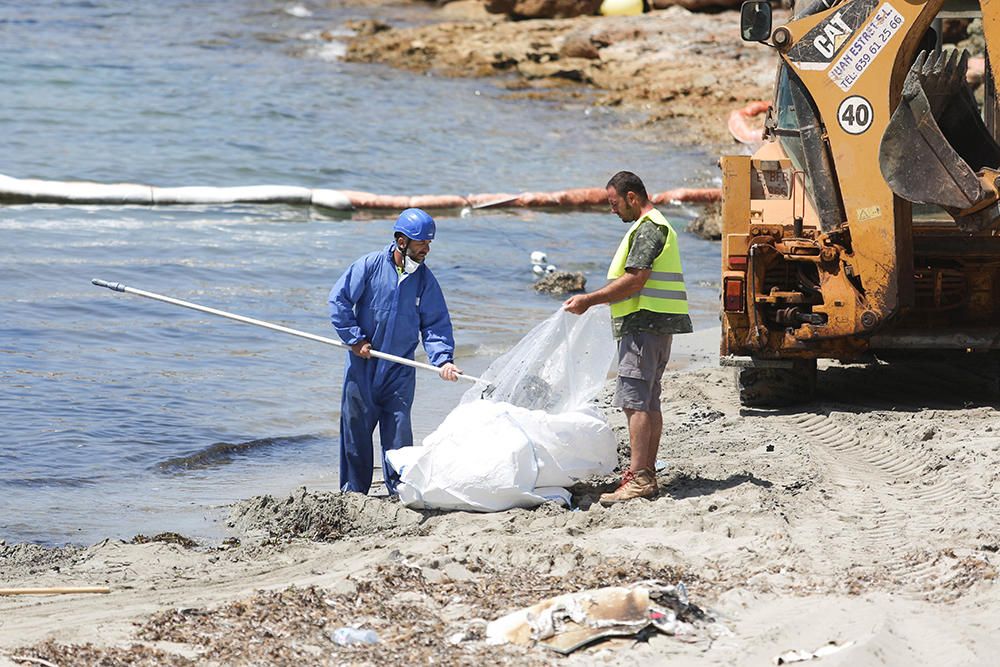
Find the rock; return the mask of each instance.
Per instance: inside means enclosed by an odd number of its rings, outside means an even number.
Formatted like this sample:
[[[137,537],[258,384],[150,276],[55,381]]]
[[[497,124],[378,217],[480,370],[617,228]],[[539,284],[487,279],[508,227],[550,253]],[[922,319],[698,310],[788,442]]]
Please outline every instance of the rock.
[[[364,37],[387,31],[391,29],[389,25],[381,21],[373,19],[366,19],[362,20],[353,20],[345,22],[345,27],[353,31],[357,37]],[[328,41],[332,41],[336,38],[330,33],[326,33],[322,36]]]
[[[960,49],[965,49],[976,55],[980,54],[985,52],[985,40],[983,32],[982,18],[978,18],[971,21],[966,27],[966,37],[956,43],[956,47]]]
[[[575,58],[596,59],[600,58],[599,47],[592,39],[590,34],[579,32],[568,34],[559,51],[560,57],[567,58]]]
[[[559,295],[567,293],[584,291],[586,282],[586,278],[582,272],[556,271],[550,274],[547,274],[538,279],[534,285],[536,291]]]
[[[633,19],[637,17],[624,17],[610,23],[605,19],[590,32],[590,40],[601,49],[615,44],[628,44],[643,39],[644,32],[638,22]]]
[[[596,14],[601,4],[601,0],[486,0],[486,10],[491,13],[498,14],[505,14],[515,19],[538,19],[567,18]]]
[[[721,216],[721,203],[712,203],[704,206],[701,213],[687,226],[687,230],[693,234],[707,240],[720,240],[722,223]]]

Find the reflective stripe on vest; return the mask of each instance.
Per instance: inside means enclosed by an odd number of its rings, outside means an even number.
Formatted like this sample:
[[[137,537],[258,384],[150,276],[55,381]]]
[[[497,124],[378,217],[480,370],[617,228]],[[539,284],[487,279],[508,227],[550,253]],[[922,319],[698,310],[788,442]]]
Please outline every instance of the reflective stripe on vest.
[[[623,238],[616,252],[608,272],[608,279],[613,280],[625,274],[626,264],[634,235],[641,224],[647,220],[666,228],[667,238],[664,248],[653,262],[650,275],[640,292],[634,296],[611,304],[611,313],[613,317],[621,317],[642,310],[665,313],[688,314],[687,298],[676,233],[670,224],[658,210],[653,209],[633,224]]]

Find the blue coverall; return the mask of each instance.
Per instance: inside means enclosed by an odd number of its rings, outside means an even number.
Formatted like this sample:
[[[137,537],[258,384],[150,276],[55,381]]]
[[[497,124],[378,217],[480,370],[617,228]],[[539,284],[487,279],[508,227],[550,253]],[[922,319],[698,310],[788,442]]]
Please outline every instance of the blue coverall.
[[[439,367],[454,360],[454,343],[452,325],[441,288],[429,269],[423,264],[401,282],[393,257],[394,243],[384,249],[371,253],[355,261],[340,278],[330,292],[329,303],[332,324],[343,341],[350,346],[367,339],[375,350],[413,359],[419,335],[432,365]],[[369,492],[373,474],[373,434],[376,423],[380,429],[380,441],[383,452],[413,444],[410,414],[414,395],[416,369],[384,360],[362,358],[349,352],[346,366],[340,418],[340,482],[342,491]],[[398,476],[387,464],[383,453],[383,471],[388,492],[395,495]]]

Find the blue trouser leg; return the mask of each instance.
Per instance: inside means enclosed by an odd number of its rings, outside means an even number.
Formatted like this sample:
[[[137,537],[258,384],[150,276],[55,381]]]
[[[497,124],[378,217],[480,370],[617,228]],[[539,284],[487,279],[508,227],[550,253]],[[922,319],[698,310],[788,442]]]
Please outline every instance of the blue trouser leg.
[[[413,445],[413,439],[411,421],[411,410],[414,396],[415,374],[412,369],[398,368],[387,381],[386,385],[380,393],[380,413],[379,418],[380,442],[383,453],[383,472],[387,489],[390,494],[397,494],[396,487],[399,481],[399,475],[389,465],[385,457],[385,452]]]
[[[373,471],[373,433],[380,410],[371,402],[371,391],[348,372],[345,380],[342,398],[340,422],[340,483],[342,491],[353,491],[367,494],[371,486]]]
[[[389,465],[385,457],[385,452],[412,445],[413,441],[410,413],[410,403],[399,401],[395,395],[390,400],[384,403],[379,421],[380,433],[380,441],[383,452],[383,470],[386,486],[390,494],[397,494],[396,487],[399,481],[399,475]]]

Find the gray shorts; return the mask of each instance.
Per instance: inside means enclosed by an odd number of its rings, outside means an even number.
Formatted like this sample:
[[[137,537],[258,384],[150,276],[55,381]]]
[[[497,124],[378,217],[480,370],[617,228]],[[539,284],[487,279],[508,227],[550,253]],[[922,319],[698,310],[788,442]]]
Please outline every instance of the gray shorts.
[[[669,359],[672,340],[672,335],[661,335],[645,332],[624,335],[619,342],[618,353],[618,375],[613,402],[614,407],[649,412],[660,412],[661,379]]]

